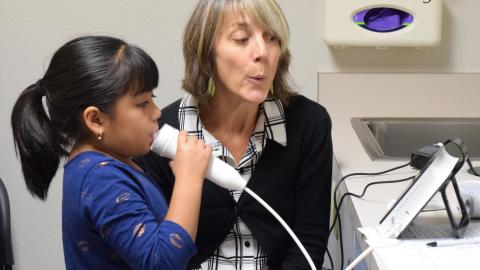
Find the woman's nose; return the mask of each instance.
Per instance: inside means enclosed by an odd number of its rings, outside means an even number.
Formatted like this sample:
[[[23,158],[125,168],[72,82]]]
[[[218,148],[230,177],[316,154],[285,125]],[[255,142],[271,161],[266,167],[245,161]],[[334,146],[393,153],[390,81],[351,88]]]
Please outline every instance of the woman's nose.
[[[254,44],[253,53],[254,57],[253,57],[255,62],[257,62],[261,61],[266,57],[267,53],[267,45],[263,37],[263,36],[256,38]]]

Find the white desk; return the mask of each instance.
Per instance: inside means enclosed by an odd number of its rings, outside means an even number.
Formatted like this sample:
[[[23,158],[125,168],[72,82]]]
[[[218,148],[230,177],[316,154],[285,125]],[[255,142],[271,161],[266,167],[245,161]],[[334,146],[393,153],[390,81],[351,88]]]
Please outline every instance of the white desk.
[[[365,195],[365,199],[351,198],[348,202],[344,202],[341,212],[344,218],[342,221],[343,233],[352,230],[353,237],[344,237],[344,247],[351,250],[346,253],[344,268],[348,265],[348,261],[353,259],[359,254],[359,250],[365,250],[368,246],[362,234],[355,228],[362,227],[369,227],[377,225],[387,212],[389,207],[393,202],[393,198],[398,198],[410,182],[375,185],[370,187]],[[400,179],[415,175],[418,171],[408,167],[384,175],[375,177],[367,176],[349,178],[346,182],[344,188],[353,193],[360,194],[368,183],[382,181]],[[436,211],[432,212],[424,212],[419,214],[412,223],[414,225],[431,225],[444,224],[449,226],[449,221],[445,211]],[[367,269],[389,270],[385,265],[384,260],[378,253],[374,252],[365,259]],[[472,179],[472,176],[466,173],[466,167],[456,175],[459,182],[465,179]],[[441,198],[438,193],[433,199],[437,203],[442,204]],[[353,210],[349,216],[346,209]],[[360,248],[351,248],[356,245]]]
[[[318,73],[318,101],[325,106],[331,115],[333,126],[332,134],[336,159],[338,167],[334,172],[334,180],[338,181],[341,176],[356,172],[375,172],[385,170],[406,163],[408,160],[388,160],[372,161],[365,152],[350,123],[351,117],[480,117],[480,109],[478,105],[478,85],[480,85],[480,74],[386,74]],[[344,236],[345,258],[345,263],[354,258],[365,245],[356,232],[355,228],[376,225],[386,212],[388,204],[401,193],[407,183],[398,183],[371,187],[364,200],[353,199],[346,202],[341,212]],[[357,178],[348,181],[342,186],[340,191],[358,193],[362,191],[364,186],[373,180],[388,179],[399,179],[408,176],[414,170],[403,169],[402,173],[374,178],[369,177]],[[366,261],[369,269],[385,269],[380,260],[375,255]],[[333,241],[329,241],[329,249],[333,251],[334,260],[338,262],[338,244]],[[458,175],[459,179],[473,179],[463,171]],[[422,216],[415,222],[429,222],[432,218]],[[473,165],[480,165],[477,161]],[[451,89],[454,84],[456,89]],[[339,269],[337,263],[335,269]]]

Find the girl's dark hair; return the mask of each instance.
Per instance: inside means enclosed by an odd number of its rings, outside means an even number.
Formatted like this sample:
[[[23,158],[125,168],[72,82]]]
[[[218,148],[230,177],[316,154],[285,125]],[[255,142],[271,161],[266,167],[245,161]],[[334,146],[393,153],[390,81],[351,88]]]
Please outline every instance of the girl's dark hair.
[[[44,200],[46,198],[49,185],[57,170],[61,159],[69,154],[67,149],[75,142],[83,140],[91,135],[84,124],[82,114],[85,108],[93,106],[104,112],[113,116],[115,101],[121,96],[128,93],[134,95],[153,90],[158,84],[158,70],[153,60],[142,49],[128,44],[120,39],[103,36],[83,36],[75,39],[67,43],[56,51],[43,78],[26,88],[20,95],[14,106],[11,117],[13,136],[17,154],[20,158],[23,172],[27,187],[32,194]],[[46,112],[41,100],[45,95]]]

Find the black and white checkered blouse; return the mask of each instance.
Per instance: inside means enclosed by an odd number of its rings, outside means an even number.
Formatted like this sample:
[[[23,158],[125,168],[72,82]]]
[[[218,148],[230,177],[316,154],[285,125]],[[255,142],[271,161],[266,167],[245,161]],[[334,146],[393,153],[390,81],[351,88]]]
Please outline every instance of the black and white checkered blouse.
[[[254,132],[251,136],[248,146],[240,162],[237,164],[232,155],[225,146],[208,132],[203,125],[199,115],[198,102],[192,95],[187,95],[181,99],[179,110],[179,124],[181,130],[186,130],[190,135],[194,135],[202,139],[213,147],[213,154],[229,164],[237,170],[245,180],[249,180],[265,145],[267,138],[275,141],[282,145],[286,145],[285,117],[283,107],[280,101],[269,98],[260,105],[258,117]],[[231,269],[254,270],[267,269],[266,263],[267,257],[265,253],[244,222],[237,216],[236,221],[224,241],[209,259],[202,264],[200,269],[220,269],[224,270]],[[231,190],[230,193],[237,202],[243,192]]]

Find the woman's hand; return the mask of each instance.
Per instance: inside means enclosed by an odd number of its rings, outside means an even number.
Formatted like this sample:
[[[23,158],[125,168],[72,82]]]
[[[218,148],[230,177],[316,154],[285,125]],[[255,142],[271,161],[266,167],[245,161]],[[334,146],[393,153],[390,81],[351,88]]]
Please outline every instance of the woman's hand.
[[[212,149],[210,145],[205,144],[203,140],[198,139],[193,136],[188,136],[186,131],[180,131],[177,142],[177,150],[175,158],[170,164],[171,167],[177,181],[199,181],[203,180],[212,155]]]

